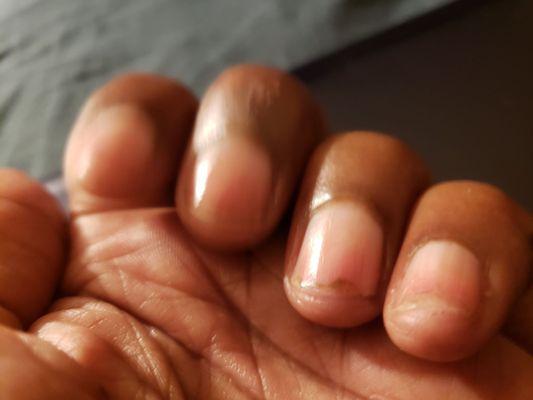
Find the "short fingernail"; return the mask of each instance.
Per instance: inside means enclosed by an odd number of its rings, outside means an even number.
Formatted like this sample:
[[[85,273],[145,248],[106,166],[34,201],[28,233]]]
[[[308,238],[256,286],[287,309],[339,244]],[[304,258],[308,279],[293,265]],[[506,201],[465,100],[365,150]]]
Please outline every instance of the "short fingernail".
[[[477,309],[480,302],[481,292],[481,264],[475,255],[463,245],[450,241],[431,241],[419,248],[408,264],[405,274],[398,290],[397,299],[392,309],[394,320],[407,324],[436,316],[453,316],[463,319],[470,317]]]
[[[291,280],[293,285],[303,289],[314,289],[365,297],[373,296],[377,293],[381,270],[383,243],[383,236],[382,228],[365,208],[350,202],[331,202],[321,207],[312,217],[307,228]]]
[[[259,225],[264,218],[271,198],[273,173],[270,158],[263,148],[247,139],[240,138],[222,140],[203,150],[198,154],[195,166],[192,199],[192,213],[198,220],[209,223],[218,222],[228,223],[237,227],[242,226],[249,227]]]
[[[121,197],[140,190],[145,181],[139,177],[146,175],[154,158],[155,146],[154,139],[155,135],[153,125],[142,112],[133,106],[125,105],[117,105],[100,112],[86,128],[86,139],[79,155],[78,170],[78,178],[86,188],[101,195]]]

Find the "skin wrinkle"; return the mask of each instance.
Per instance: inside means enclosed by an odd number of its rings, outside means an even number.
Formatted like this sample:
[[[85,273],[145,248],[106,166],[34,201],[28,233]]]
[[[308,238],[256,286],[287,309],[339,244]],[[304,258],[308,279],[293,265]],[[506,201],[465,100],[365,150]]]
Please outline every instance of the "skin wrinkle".
[[[166,363],[170,366],[169,371],[170,369],[169,381],[171,384],[169,387],[169,394],[172,395],[172,387],[177,386],[179,391],[183,395],[180,397],[184,399],[188,399],[191,397],[188,393],[187,388],[185,383],[181,377],[177,372],[176,361],[171,358],[170,352],[165,351],[165,344],[162,343],[160,335],[166,335],[157,328],[151,325],[148,325],[143,323],[143,325],[147,330],[148,335],[153,339],[154,343],[157,347],[164,359]],[[178,342],[173,340],[173,344],[180,346],[184,351],[188,351]],[[191,358],[193,357],[192,353],[188,353]],[[167,336],[163,339],[171,340]]]
[[[301,369],[326,384],[333,391],[338,390],[339,383],[332,381],[323,375],[312,369],[304,365],[282,349],[254,326],[247,318],[226,295],[204,263],[202,262],[203,269],[208,277],[208,279],[216,293],[222,298],[230,315],[232,310],[236,319],[241,322],[241,326],[250,324],[252,328],[252,334],[256,335],[270,345],[274,349],[283,356],[288,357]],[[89,294],[97,299],[102,298],[91,290],[81,289],[77,284],[77,292]],[[347,392],[359,399],[364,399],[361,395],[349,390]],[[138,320],[143,321],[133,310],[128,312]],[[187,294],[193,298],[205,301],[208,299],[199,299],[197,294]],[[198,256],[196,249],[192,248],[199,261],[203,258]],[[204,351],[203,355],[205,358],[205,352],[210,346],[209,344]],[[274,274],[272,276],[279,280],[278,276]],[[210,300],[211,304],[219,305]],[[150,282],[159,286],[155,281]],[[269,270],[263,266],[262,270]],[[98,276],[93,278],[98,281]],[[251,265],[246,267],[251,269]],[[178,339],[174,337],[173,334],[174,341]],[[223,369],[223,365],[218,366]],[[101,300],[108,301],[106,298]],[[193,352],[194,350],[189,348]]]
[[[147,322],[144,318],[137,314],[131,311],[123,309],[122,307],[111,302],[113,299],[108,299],[102,298],[89,289],[81,289],[80,294],[85,294],[91,296],[93,299],[101,301],[106,302],[119,309],[131,316],[146,326],[153,326],[153,324]],[[202,357],[206,360],[210,360],[204,356],[205,354],[210,352],[209,349],[213,344],[212,342],[208,344],[197,353],[194,350],[187,346],[176,337],[176,335],[172,335],[173,340],[177,341],[179,343],[190,352],[196,354],[200,357]],[[221,306],[210,299],[197,297],[197,295],[192,295],[186,292],[180,292],[185,295],[184,297],[188,296],[208,303],[217,307]],[[214,366],[221,370],[225,370],[223,365],[218,366],[212,363],[208,363],[212,367]],[[153,285],[164,287],[164,286],[155,282],[152,282]],[[94,277],[95,281],[102,277]],[[178,376],[180,371],[175,371]],[[160,327],[155,327],[158,329],[163,329]],[[107,273],[113,273],[111,270]]]
[[[81,210],[70,210],[71,217],[89,217],[95,215],[102,215],[109,213],[116,212],[126,208],[129,210],[138,210],[145,209],[152,205],[163,207],[168,205],[172,196],[170,189],[167,195],[168,199],[158,199],[155,194],[147,194],[143,199],[137,199],[138,203],[130,208],[131,199],[127,198],[108,199],[106,196],[97,196],[87,192],[81,193],[77,193],[78,198],[75,200],[84,206]],[[100,209],[92,204],[97,203],[97,200],[106,202],[106,209]]]
[[[57,367],[53,364],[44,359],[41,353],[36,350],[36,342],[35,344],[32,337],[30,338],[27,333],[22,333],[22,336],[18,336],[17,340],[21,341],[25,345],[24,349],[29,352],[33,355],[33,361],[38,363],[38,364],[43,370],[47,369],[52,371],[56,374],[61,374],[66,371],[63,371]],[[107,392],[101,384],[97,382],[90,382],[96,385],[95,390],[99,396],[98,398],[105,400],[109,399]],[[52,344],[46,343],[48,347],[49,346],[54,348],[54,350],[64,353],[57,349]],[[40,341],[47,342],[39,338],[36,338],[36,341]],[[79,364],[71,359],[74,362],[79,366]]]
[[[205,260],[202,260],[203,262],[204,269],[209,277],[212,284],[225,301],[227,307],[233,309],[235,315],[239,318],[240,322],[246,326],[248,334],[251,354],[255,364],[256,369],[261,385],[261,390],[264,398],[266,399],[266,384],[262,373],[259,368],[257,353],[254,348],[254,339],[253,341],[254,332],[257,333],[258,329],[252,323],[251,319],[247,318],[245,314],[241,312],[237,305],[233,303],[231,299],[227,296],[222,288],[209,269],[205,267]],[[251,268],[252,262],[251,262],[253,255],[250,253],[246,253],[246,263],[250,265],[245,266],[246,276],[247,299],[251,299],[251,286],[253,269]],[[198,255],[199,260],[203,258]],[[195,252],[198,253],[195,248]]]
[[[143,282],[146,277],[140,275],[136,270],[130,271],[132,270],[125,271],[119,260],[123,258],[128,258],[132,255],[142,252],[142,248],[130,254],[126,253],[113,257],[108,260],[102,260],[90,263],[93,265],[100,265],[113,264],[113,268],[101,268],[109,271],[102,272],[101,275],[89,277],[86,281],[81,281],[80,284],[76,285],[67,292],[67,294],[73,294],[92,293],[85,288],[92,286],[91,283],[100,280],[102,274],[114,274],[115,272],[120,274],[123,290],[123,295],[126,296],[126,291],[124,282],[128,280],[124,276],[130,276],[135,280]],[[173,287],[169,287],[162,283],[152,280],[149,282],[155,286],[162,289],[171,289],[179,292],[183,294],[183,297],[190,297],[204,302],[210,305],[218,307],[220,306],[214,299],[184,290]],[[143,307],[145,302],[149,301],[151,297],[143,300],[139,308]]]
[[[252,351],[252,357],[253,357],[256,369],[256,372],[260,379],[261,387],[262,399],[267,400],[268,384],[260,365],[258,354],[256,347],[255,342],[253,335],[253,328],[250,322],[248,325],[248,332],[250,344]]]
[[[256,326],[246,316],[239,308],[223,291],[209,269],[204,266],[204,268],[211,278],[212,283],[217,286],[219,291],[238,316],[243,320],[248,322],[257,336],[275,350],[310,375],[329,386],[332,391],[336,391],[341,384],[332,380],[315,370],[305,365],[281,348],[274,342]],[[257,257],[253,257],[253,255],[247,258],[249,265],[245,266],[245,268],[250,270],[251,275],[255,269],[259,268],[263,271],[265,271],[277,281],[282,281],[281,275],[277,274],[272,270]],[[343,389],[348,393],[357,398],[362,400],[367,399],[360,394],[348,389]],[[256,268],[254,268],[252,260],[256,263]],[[198,259],[202,259],[201,255]]]
[[[147,242],[150,243],[161,241],[161,234],[149,236],[154,236],[153,240],[141,240],[142,246],[135,245],[134,249],[129,248],[119,253],[113,252],[113,255],[109,257],[91,259],[96,254],[101,253],[105,253],[109,247],[122,242],[121,237],[125,237],[131,239],[129,234],[130,230],[106,237],[103,245],[101,240],[89,245],[89,250],[77,255],[78,262],[74,263],[80,266],[85,265],[97,265],[109,263],[115,264],[114,269],[121,268],[120,263],[121,259],[133,259],[129,261],[143,261],[143,257],[136,257],[140,254],[151,251],[155,254],[160,253],[160,248],[164,247],[168,240],[163,240],[163,245],[143,244]],[[211,304],[215,304],[214,299],[210,299],[198,293],[190,293],[177,288],[173,288],[193,297],[202,299]],[[196,269],[192,268],[184,261],[179,264],[186,269],[188,273],[198,276],[200,275]],[[87,286],[83,280],[78,279],[80,284],[72,286],[71,291],[75,293],[80,290],[80,287]],[[135,270],[127,272],[142,281],[148,278]],[[161,286],[165,286],[164,282],[156,282],[153,278],[150,282],[157,283]]]
[[[294,376],[298,386],[298,391],[300,399],[301,398],[303,398],[302,396],[303,394],[302,385],[299,378],[298,374],[294,371],[294,365],[291,361],[290,359],[284,361],[293,372]]]
[[[179,290],[175,288],[170,288],[162,284],[153,281],[149,283],[159,290],[159,300],[161,297],[161,293],[164,291],[173,290],[183,295],[180,298],[192,298],[207,303],[208,305],[220,308],[220,305],[208,298],[199,297],[182,290]],[[86,295],[90,297],[94,296],[95,299],[107,302],[133,316],[138,320],[143,321],[143,317],[126,310],[118,305],[113,303],[113,299],[111,297],[95,296],[95,292],[91,287],[91,280],[84,288],[78,291],[78,294]],[[144,299],[137,308],[143,308],[149,301],[153,301],[155,295],[152,295],[152,297]],[[115,272],[111,270],[101,274],[103,275],[93,277],[93,281],[99,281],[104,274],[115,274]],[[130,275],[135,279],[136,273],[122,271],[122,274]],[[193,340],[190,336],[188,341],[192,342]],[[209,345],[205,345],[204,349],[209,348]]]
[[[138,318],[136,318],[136,322],[138,322],[146,329],[148,336],[154,341],[152,342],[159,351],[159,353],[170,368],[169,369],[170,373],[167,380],[168,382],[168,388],[167,393],[174,395],[176,391],[172,391],[172,387],[176,387],[181,396],[178,395],[177,399],[188,398],[189,397],[184,397],[186,392],[184,384],[181,381],[180,376],[175,368],[174,364],[169,355],[163,350],[161,342],[158,339],[154,334],[153,330],[157,330],[159,333],[164,334],[161,330]],[[117,308],[122,313],[132,318],[135,318],[125,310],[117,306],[110,304],[113,307]],[[132,321],[128,319],[128,324],[133,325]],[[154,370],[156,366],[152,365],[152,370]],[[173,396],[169,399],[175,399],[177,398]],[[181,345],[184,350],[186,348],[182,345]]]
[[[343,377],[347,374],[345,374],[344,365],[345,365],[344,354],[347,354],[346,349],[347,337],[347,333],[344,329],[341,334],[340,349],[340,354],[342,355],[339,359],[339,363],[338,368],[339,372],[339,376]],[[343,388],[343,397],[346,392],[346,388]]]
[[[281,354],[312,376],[324,382],[334,391],[338,389],[337,387],[342,387],[341,383],[332,380],[330,376],[320,373],[312,368],[305,365],[295,358],[290,353],[286,352],[273,341],[265,334],[263,334],[256,326],[256,330],[268,344]],[[255,258],[256,265],[260,267],[264,271],[268,271],[275,280],[282,281],[282,278],[270,270],[267,265],[263,264],[259,258]],[[365,400],[366,398],[360,394],[346,388],[343,388],[346,392],[360,400]],[[343,332],[343,342],[345,346],[346,333]]]
[[[250,318],[248,319],[246,327],[249,344],[251,350],[251,354],[252,358],[256,371],[257,376],[259,377],[260,383],[260,387],[263,399],[267,400],[266,393],[266,388],[267,384],[264,376],[259,366],[259,361],[258,354],[256,348],[254,344],[255,342],[253,339],[253,329]],[[248,314],[251,314],[251,304],[250,300],[252,297],[252,273],[251,268],[247,268],[245,274],[246,281],[245,282],[247,304],[248,306]],[[250,253],[246,253],[247,263],[251,263],[250,259],[251,255]]]
[[[253,332],[260,337],[260,339],[265,341],[268,345],[277,351],[286,358],[291,361],[296,365],[298,365],[302,370],[307,372],[312,376],[325,383],[333,390],[337,390],[338,382],[331,381],[328,378],[303,364],[289,353],[282,349],[257,327],[249,319],[249,325],[253,328]],[[239,309],[237,305],[232,302],[230,298],[224,295],[225,299],[232,307],[239,319],[246,321],[247,319],[246,315]],[[347,391],[357,398],[362,400],[366,398],[350,390]],[[207,273],[212,277],[214,284],[218,286],[218,284],[210,272]],[[261,265],[260,261],[256,259],[256,264]],[[263,270],[268,269],[263,264]],[[251,264],[247,268],[253,269]],[[208,268],[203,267],[208,271]]]
[[[185,399],[185,388],[183,383],[179,376],[173,368],[173,364],[170,359],[169,355],[164,351],[160,343],[155,337],[151,335],[152,326],[147,326],[143,324],[143,325],[147,330],[150,337],[153,341],[154,345],[157,347],[159,354],[161,354],[165,362],[169,365],[168,374],[166,381],[168,382],[168,387],[166,391],[169,398],[171,400]],[[179,394],[176,398],[174,395],[175,391],[179,391]]]
[[[96,254],[106,253],[104,251],[116,242],[123,242],[120,237],[127,237],[131,230],[119,231],[110,236],[106,235],[105,240],[96,240],[79,250],[71,253],[70,258],[77,260],[77,263],[84,264],[89,264],[101,262],[109,262],[127,256],[133,256],[137,254],[150,249],[153,245],[151,241],[147,241],[144,245],[139,247],[136,242],[136,247],[133,251],[127,247],[123,252],[114,252],[112,257],[106,258],[106,257],[99,259],[91,259]],[[71,225],[76,227],[76,224]]]
[[[220,298],[224,300],[223,305],[219,304],[219,298],[215,297],[216,301],[210,296],[209,301],[214,305],[221,307],[229,313],[233,312],[234,317],[241,322],[241,326],[248,327],[249,332],[248,337],[256,337],[260,339],[264,336],[266,338],[265,343],[271,343],[273,348],[280,354],[287,356],[287,354],[268,337],[268,332],[264,332],[259,328],[253,324],[246,312],[239,309],[239,305],[235,303],[228,295],[226,286],[222,286],[220,281],[213,273],[211,268],[214,264],[205,259],[196,249],[194,249],[197,259],[203,261],[199,264],[200,270],[208,275],[208,280],[214,292],[220,294]],[[245,275],[246,288],[247,298],[250,299],[253,278],[259,270],[264,272],[269,276],[279,282],[280,278],[268,263],[264,263],[263,260],[254,258],[261,254],[259,253],[250,255],[246,259],[246,265],[243,271],[248,274],[248,277]],[[339,386],[339,382],[333,382],[319,373],[313,368],[302,366],[300,362],[291,355],[290,359],[295,361],[295,365],[317,379],[329,382],[329,387],[336,392]],[[210,366],[208,362],[204,363],[214,370],[226,371],[224,363],[212,364]],[[184,294],[197,300],[200,294],[188,292]],[[136,316],[137,319],[146,325],[145,320],[135,315],[135,310],[131,310],[129,314]],[[359,394],[347,391],[346,395],[352,395],[356,396]],[[206,350],[202,357],[207,360],[206,355],[209,350]],[[142,279],[146,280],[147,276],[141,274]],[[156,280],[152,280],[152,284],[158,284]],[[342,340],[346,341],[346,336],[343,334]],[[169,288],[167,285],[167,289],[176,290],[178,288]],[[165,283],[158,283],[164,288]],[[89,290],[88,293],[95,294]],[[189,348],[190,351],[198,351],[194,350]],[[124,257],[128,257],[127,253]],[[245,304],[249,304],[248,300]],[[232,262],[237,261],[232,259]],[[136,271],[134,276],[137,276]],[[256,354],[258,353],[253,349]],[[260,373],[259,367],[257,368]],[[150,247],[144,249],[150,249],[150,248]],[[257,356],[254,358],[257,360]],[[151,323],[150,325],[155,325]]]
[[[237,321],[240,325],[245,327],[245,328],[250,339],[255,328],[251,323],[251,321],[246,319],[246,318],[226,294],[206,265],[198,250],[195,246],[191,246],[191,249],[205,274],[209,283],[223,303],[223,304],[227,309],[227,313],[231,315],[231,311],[234,311]],[[252,340],[249,339],[248,343],[249,345],[250,354],[255,365],[257,377],[261,387],[260,389],[264,397],[265,390],[261,374],[259,372],[257,360],[253,346]],[[251,298],[251,287],[249,284],[247,288],[247,299]],[[247,263],[250,263],[251,254],[247,252],[246,257]],[[246,271],[247,274],[250,274],[247,282],[251,283],[252,279],[251,272]]]
[[[146,363],[148,365],[149,371],[155,378],[158,383],[158,388],[152,388],[157,389],[161,393],[161,383],[166,380],[160,375],[156,363],[149,355],[144,345],[142,337],[132,321],[126,318],[125,320],[128,324],[130,326],[130,330],[134,333],[142,351],[143,351],[142,358]],[[118,273],[120,284],[121,289],[122,287],[123,296],[127,298],[127,293],[124,275],[124,271],[118,268]],[[169,392],[170,388],[166,391]]]
[[[161,385],[165,380],[158,369],[156,364],[157,364],[147,351],[144,340],[137,327],[133,323],[130,319],[126,319],[131,331],[134,333],[137,342],[142,352],[141,357],[144,362],[147,366],[150,373],[154,376],[157,383],[157,389],[161,394]],[[168,394],[168,387],[166,391]]]
[[[321,353],[319,351],[317,346],[316,341],[309,337],[308,341],[310,342],[316,357],[319,361],[322,371],[325,371],[325,375],[327,379],[333,381],[331,374],[329,374],[328,369],[326,366]]]
[[[51,316],[61,314],[67,311],[78,311],[79,315],[78,319],[69,319],[68,322],[63,320],[59,321],[53,320],[52,324],[57,324],[79,328],[86,332],[86,336],[83,338],[90,340],[90,335],[94,335],[94,337],[103,342],[106,347],[106,351],[111,351],[111,356],[120,360],[130,367],[129,372],[133,376],[126,381],[131,382],[140,388],[138,390],[148,391],[147,390],[146,386],[149,386],[151,390],[155,390],[152,385],[142,378],[123,355],[124,350],[113,343],[108,339],[102,336],[91,329],[92,323],[87,326],[83,322],[86,314],[97,312],[107,312],[104,310],[91,309],[86,310],[84,305],[82,308],[71,308],[54,312],[47,315],[47,319]],[[80,366],[80,368],[84,368],[77,359],[72,358],[69,354],[65,353],[71,360]],[[101,302],[100,303],[110,307],[115,307],[111,304]],[[103,316],[98,321],[106,320],[107,316]],[[99,301],[95,299],[86,298],[87,301]],[[122,376],[118,381],[125,381]],[[64,352],[61,348],[57,350]],[[106,390],[106,395],[111,396],[107,392]],[[52,342],[50,345],[55,346]]]
[[[76,220],[73,236],[80,258],[72,263],[67,278],[72,283],[68,290],[91,295],[85,311],[72,312],[74,321],[82,328],[68,327],[71,316],[60,316],[66,326],[54,325],[54,316],[42,336],[74,356],[112,390],[109,395],[146,400],[160,398],[149,388],[158,388],[162,397],[177,395],[176,388],[169,385],[176,382],[202,398],[235,398],[239,389],[256,399],[302,398],[352,398],[358,391],[373,400],[395,397],[433,397],[490,397],[504,388],[515,394],[510,383],[522,382],[527,387],[527,358],[502,344],[486,357],[449,365],[425,363],[400,352],[388,338],[382,324],[346,331],[327,329],[305,321],[289,306],[278,275],[283,273],[280,251],[283,247],[268,243],[270,254],[261,254],[261,250],[244,253],[245,257],[219,257],[194,244],[176,216],[175,202],[169,201],[166,214],[157,216],[147,208],[119,214],[98,213],[98,207],[118,206],[116,202],[75,195],[80,188],[70,187],[71,206],[94,207],[91,218]],[[360,168],[344,168],[346,175],[359,171],[373,183],[386,182],[380,187],[389,189],[382,195],[399,207],[404,194],[403,185],[396,185],[390,178],[405,180],[411,175],[409,157],[400,157],[397,174],[387,170],[383,180],[367,160]],[[300,122],[286,129],[280,122],[293,113],[292,100],[286,108],[283,102],[266,126],[282,139],[272,141],[288,151],[306,142],[299,138],[290,145],[291,131],[301,136],[307,130]],[[104,152],[95,152],[93,159],[96,166],[102,166],[95,177],[102,178],[97,193],[110,189],[111,193],[120,193],[122,184],[135,183],[135,176],[122,167],[113,182],[113,163],[102,162]],[[162,113],[149,116],[159,122],[167,119],[163,109],[175,114],[180,108],[156,93],[148,103]],[[383,144],[348,152],[348,145],[339,147],[353,158],[374,154],[383,161],[386,148]],[[447,196],[439,196],[445,207],[427,207],[435,214],[430,222],[469,221],[469,216],[441,218],[438,214],[448,209]],[[162,153],[153,155],[158,161],[171,156],[177,165],[182,156],[161,140]],[[136,152],[119,146],[114,156],[129,158],[135,166]],[[490,247],[515,253],[524,252],[520,246],[503,248],[506,239],[504,234],[500,243]],[[166,175],[165,168],[155,162],[150,179]],[[485,232],[498,227],[497,218],[486,218]],[[300,111],[296,119],[312,123],[311,114]],[[60,380],[71,375],[76,380],[83,374],[70,370],[60,376]],[[297,172],[291,169],[290,174],[281,173],[276,177],[283,181]],[[5,225],[17,220],[14,212],[8,213]],[[76,170],[76,156],[65,170]],[[140,185],[143,198],[151,186]],[[509,363],[491,368],[492,360]],[[457,228],[466,235],[476,236],[476,232]],[[151,335],[161,328],[160,341]],[[340,174],[330,180],[348,181]],[[236,100],[235,114],[240,114],[241,107]],[[47,353],[35,347],[47,362]],[[172,177],[179,168],[172,163]],[[218,89],[223,100],[227,90]],[[62,304],[75,305],[75,298]],[[274,165],[284,163],[281,155]],[[126,85],[139,90],[143,85]],[[172,129],[175,138],[183,134]],[[123,208],[135,198],[123,201]],[[46,240],[38,244],[47,250]],[[159,131],[171,131],[161,125]],[[161,349],[168,337],[167,349]],[[489,243],[480,236],[479,243]]]
[[[156,335],[161,335],[173,345],[179,346],[182,350],[186,352],[189,357],[193,359],[197,362],[201,362],[207,365],[208,368],[214,371],[218,371],[224,375],[229,376],[225,371],[223,367],[218,366],[208,363],[206,359],[201,355],[193,351],[184,344],[183,342],[176,338],[171,338],[168,334],[150,324],[150,333],[161,346],[161,340],[158,336],[154,336],[154,331]],[[200,380],[197,386],[200,388],[204,386],[201,381],[201,374],[198,375]],[[177,372],[177,366],[171,359],[171,365],[172,363],[175,372]],[[185,384],[181,384],[181,386],[186,393]],[[198,392],[193,398],[199,398]],[[178,372],[176,376],[179,380],[180,374]],[[249,392],[249,397],[253,396]],[[244,387],[238,390],[244,390]],[[142,323],[147,327],[146,323]]]
[[[272,277],[277,280],[280,280],[279,276],[266,265],[260,266],[262,265],[257,265],[254,269],[255,271],[255,268],[261,268],[261,270],[266,272]],[[221,371],[225,370],[223,365],[218,366],[214,365],[212,365],[210,367]],[[227,298],[227,296],[225,296],[225,292],[226,291],[221,288],[220,288],[226,299],[226,301],[231,302],[231,299]],[[249,282],[251,282],[252,268],[249,267],[250,273],[250,278],[247,278]],[[251,325],[251,333],[255,332],[256,328],[251,324],[248,325]],[[337,382],[333,382],[331,386],[333,386],[336,390],[337,388]],[[344,333],[343,337],[344,343],[346,340],[346,336]],[[218,285],[218,281],[213,277],[212,276],[213,281],[215,281]],[[196,298],[198,297],[195,293],[192,297]],[[136,316],[137,319],[142,321],[142,318],[137,317]],[[312,370],[313,374],[311,375],[318,375],[313,371]],[[356,395],[358,394],[356,394],[348,392],[349,394]],[[249,322],[249,320],[245,319],[245,321]],[[272,346],[275,347],[277,350],[277,346]],[[262,264],[259,261],[258,264]],[[250,293],[249,289],[247,293]],[[146,321],[142,323],[146,324]],[[321,374],[318,374],[319,378]],[[191,296],[190,292],[188,295]],[[210,299],[213,304],[217,303],[213,303],[211,299]],[[243,315],[242,318],[245,318]],[[183,343],[181,343],[182,345],[183,347]],[[247,262],[250,263],[250,261]],[[203,299],[206,300],[208,299]]]

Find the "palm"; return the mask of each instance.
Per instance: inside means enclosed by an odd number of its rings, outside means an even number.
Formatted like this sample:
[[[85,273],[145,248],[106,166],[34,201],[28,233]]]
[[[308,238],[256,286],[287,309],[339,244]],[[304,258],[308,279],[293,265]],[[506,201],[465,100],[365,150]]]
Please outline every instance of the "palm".
[[[217,255],[195,246],[181,226],[173,209],[145,209],[97,214],[78,218],[72,224],[73,255],[66,273],[65,290],[76,297],[60,300],[55,307],[60,310],[45,317],[36,326],[49,338],[60,338],[76,327],[77,361],[94,373],[101,385],[119,398],[131,398],[140,392],[157,394],[163,398],[281,398],[385,398],[393,392],[396,398],[423,398],[431,394],[433,398],[481,398],[508,389],[508,382],[498,364],[499,352],[512,350],[511,345],[498,339],[475,359],[464,362],[457,369],[423,362],[402,354],[391,345],[379,324],[349,331],[321,328],[302,319],[288,304],[282,286],[283,239],[272,240],[256,251],[232,256]],[[416,381],[422,372],[430,378],[423,385]],[[113,348],[99,346],[99,337],[113,344]]]

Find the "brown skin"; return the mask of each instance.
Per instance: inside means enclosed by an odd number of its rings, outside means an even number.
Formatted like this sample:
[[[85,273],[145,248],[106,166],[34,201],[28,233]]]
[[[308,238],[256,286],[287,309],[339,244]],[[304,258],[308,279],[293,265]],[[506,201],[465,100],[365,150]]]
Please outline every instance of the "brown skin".
[[[380,135],[356,133],[333,138],[316,153],[308,167],[294,215],[292,240],[286,245],[287,232],[270,233],[287,207],[306,159],[324,126],[320,123],[311,131],[307,121],[317,121],[314,105],[301,85],[277,71],[245,65],[228,71],[211,88],[199,117],[209,122],[212,98],[220,95],[236,108],[214,109],[214,121],[242,119],[243,137],[253,137],[254,150],[265,151],[274,162],[276,194],[282,198],[258,224],[231,226],[231,219],[197,221],[189,193],[196,149],[190,145],[177,182],[178,214],[172,200],[180,157],[188,138],[197,103],[179,84],[156,76],[130,75],[115,80],[93,96],[76,124],[66,153],[65,170],[73,215],[67,221],[47,193],[35,182],[15,171],[0,172],[0,323],[0,397],[8,399],[182,399],[235,399],[244,398],[321,399],[337,398],[528,399],[533,396],[533,360],[526,350],[497,332],[507,314],[513,315],[513,336],[530,339],[528,318],[516,318],[511,304],[518,299],[522,316],[533,314],[520,297],[526,287],[531,259],[531,216],[494,188],[470,182],[449,183],[427,189],[427,175],[420,161],[404,145]],[[284,271],[291,271],[291,255],[299,245],[298,227],[307,225],[318,175],[334,201],[340,195],[365,203],[388,232],[386,268],[370,315],[378,314],[385,296],[385,327],[379,321],[351,329],[326,328],[300,316],[299,312],[323,324],[353,326],[364,321],[348,309],[330,307],[333,322],[315,317],[317,304],[309,302],[297,311],[288,302],[283,285]],[[394,328],[394,316],[388,308],[409,254],[425,239],[446,237],[465,244],[491,270],[493,294],[481,303],[480,316],[468,329],[449,329],[440,336],[431,332],[431,320],[413,325],[410,342]],[[273,90],[271,100],[246,108],[237,96],[250,90],[249,85]],[[49,305],[55,283],[64,267],[60,298]],[[222,253],[210,249],[248,247],[253,243],[259,244],[249,251]],[[228,191],[244,204],[237,196],[254,196],[250,191]],[[18,325],[30,326],[28,334],[12,328]],[[457,359],[448,364],[421,359]],[[338,156],[327,158],[329,152],[341,151]],[[243,242],[247,228],[252,239]],[[232,134],[228,127],[220,136]],[[67,254],[66,235],[71,246]]]
[[[373,319],[381,313],[383,303],[389,280],[402,240],[409,213],[413,204],[419,195],[429,184],[429,174],[420,158],[399,141],[388,136],[363,132],[334,136],[320,146],[315,152],[308,166],[293,220],[287,263],[286,276],[291,275],[310,217],[320,209],[336,202],[349,202],[367,210],[384,231],[385,241],[378,294],[371,297],[364,297],[346,289],[344,298],[324,300],[318,307],[317,295],[312,293],[310,298],[304,298],[310,293],[292,285],[286,287],[288,298],[301,314],[317,323],[338,327],[346,327],[355,326]]]
[[[384,310],[385,324],[390,337],[399,347],[412,354],[436,360],[446,360],[463,358],[475,352],[501,328],[511,308],[528,285],[531,262],[531,245],[527,239],[527,216],[500,191],[488,185],[472,182],[452,182],[433,186],[420,198],[410,222],[391,280]],[[394,319],[393,304],[396,298],[393,289],[399,285],[405,270],[406,262],[413,249],[428,241],[451,238],[470,249],[482,263],[481,294],[480,304],[473,315],[452,317],[447,315],[440,316],[414,327]],[[405,335],[410,330],[411,335]]]
[[[244,66],[231,69],[221,75],[203,97],[188,150],[182,166],[179,183],[176,189],[176,202],[181,219],[190,232],[199,240],[211,247],[226,249],[239,249],[258,244],[276,228],[296,189],[299,177],[311,152],[325,134],[324,122],[319,109],[304,86],[286,74],[269,68]],[[265,155],[272,168],[272,175],[266,184],[268,192],[262,202],[255,208],[253,194],[248,192],[241,175],[235,188],[241,196],[230,195],[228,207],[217,207],[202,218],[191,203],[193,190],[194,166],[199,154],[227,143],[231,146],[239,146],[240,153],[254,150]],[[257,177],[255,167],[251,166],[252,185]],[[242,218],[245,213],[253,213],[256,218]],[[232,171],[236,176],[242,171]],[[245,199],[241,203],[239,197]]]

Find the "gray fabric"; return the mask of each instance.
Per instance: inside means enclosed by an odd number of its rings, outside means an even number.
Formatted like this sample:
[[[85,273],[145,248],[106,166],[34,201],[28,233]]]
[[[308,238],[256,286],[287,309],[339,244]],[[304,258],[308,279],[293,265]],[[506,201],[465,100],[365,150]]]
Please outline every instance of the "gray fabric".
[[[59,172],[64,139],[83,99],[96,87],[117,73],[128,70],[143,70],[157,72],[179,78],[199,93],[213,77],[225,67],[234,63],[248,61],[264,63],[290,69],[345,46],[454,1],[449,0],[161,0],[0,0],[0,166],[12,166],[25,169],[35,176],[42,178]]]

